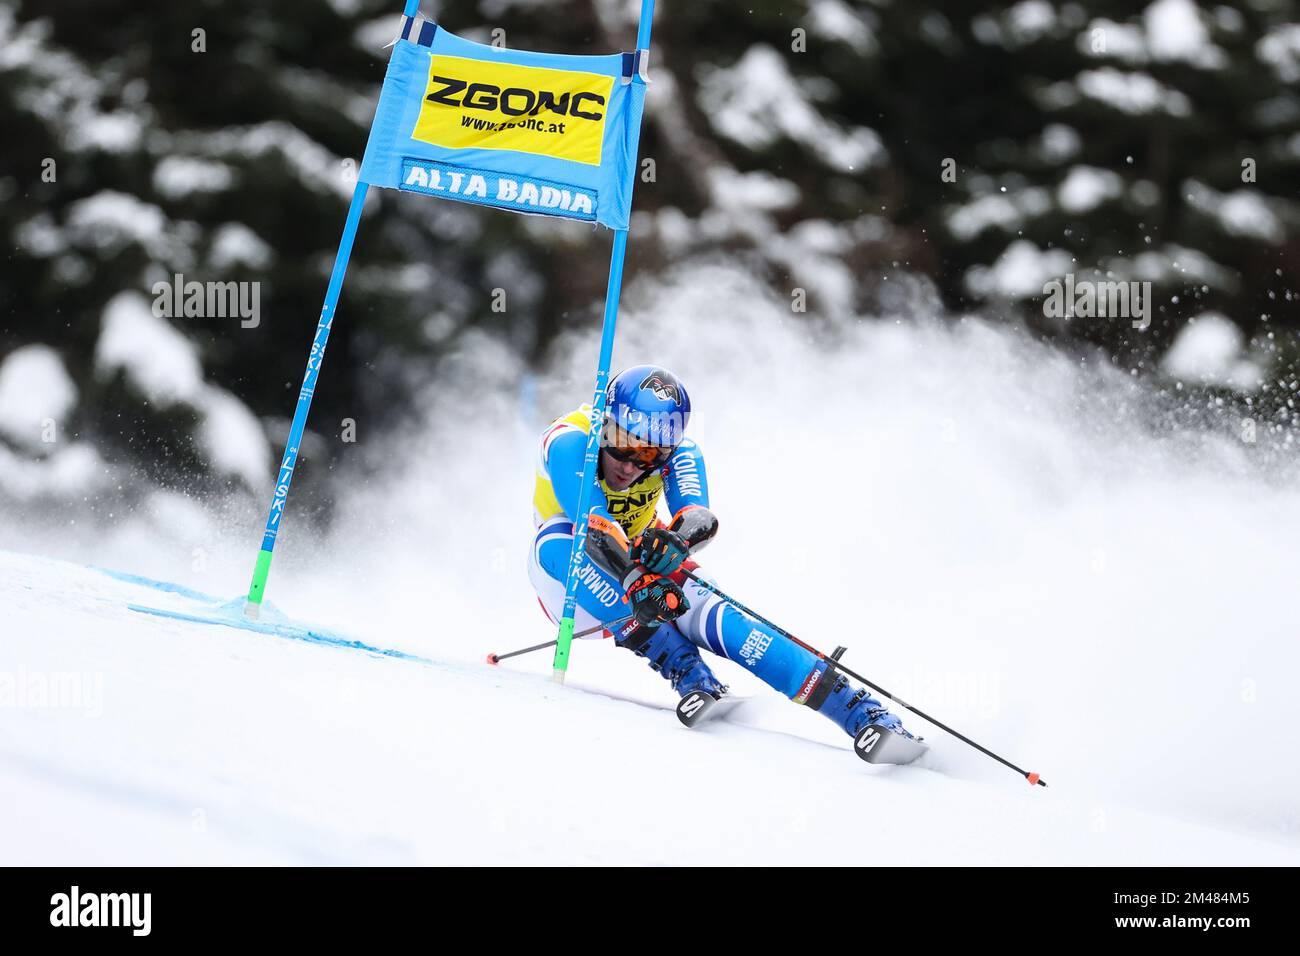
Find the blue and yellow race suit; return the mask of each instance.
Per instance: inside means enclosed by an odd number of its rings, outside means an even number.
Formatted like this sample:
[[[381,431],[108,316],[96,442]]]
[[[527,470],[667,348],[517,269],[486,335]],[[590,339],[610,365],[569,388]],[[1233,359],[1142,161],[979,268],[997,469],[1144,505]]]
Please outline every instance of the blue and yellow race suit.
[[[676,525],[694,508],[710,507],[705,458],[696,442],[683,440],[664,468],[648,472],[623,491],[613,491],[602,478],[593,499],[587,547],[579,570],[577,629],[582,631],[599,623],[612,625],[631,614],[623,598],[628,582],[619,578],[617,561],[601,560],[601,548],[626,552],[628,543],[659,520],[658,507],[662,499]],[[821,679],[827,668],[814,654],[747,616],[693,580],[677,577],[689,601],[689,609],[672,623],[658,626],[673,628],[697,647],[742,664],[759,678],[791,698],[820,710],[835,681]],[[534,497],[536,531],[529,574],[544,609],[555,622],[561,616],[590,420],[590,405],[585,405],[555,420],[543,435],[539,449]]]

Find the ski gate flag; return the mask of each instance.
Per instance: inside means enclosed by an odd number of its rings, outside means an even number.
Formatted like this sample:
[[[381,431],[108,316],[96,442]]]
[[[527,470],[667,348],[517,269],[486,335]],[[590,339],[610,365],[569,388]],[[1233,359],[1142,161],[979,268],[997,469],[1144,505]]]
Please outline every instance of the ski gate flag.
[[[359,176],[364,183],[516,211],[596,222],[615,230],[627,230],[645,85],[631,79],[643,66],[642,53],[590,56],[537,53],[493,47],[460,38],[428,20],[407,16],[392,53]]]
[[[524,213],[599,223],[613,230],[600,348],[578,513],[588,515],[597,473],[600,428],[614,340],[646,83],[646,74],[655,0],[641,0],[635,52],[598,56],[546,54],[492,47],[460,38],[418,15],[419,0],[405,0],[401,32],[395,41],[316,328],[243,612],[252,621],[260,616],[273,555],[348,264],[371,184]],[[577,520],[567,577],[565,604],[557,638],[553,672],[562,682],[573,636],[578,570],[585,548],[586,520]]]

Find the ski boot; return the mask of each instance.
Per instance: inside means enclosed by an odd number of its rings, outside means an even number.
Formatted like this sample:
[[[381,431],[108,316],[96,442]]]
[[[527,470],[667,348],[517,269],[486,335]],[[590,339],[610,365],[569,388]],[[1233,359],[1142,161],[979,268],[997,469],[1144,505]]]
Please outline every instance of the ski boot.
[[[640,626],[625,638],[616,641],[618,646],[628,648],[649,660],[651,668],[665,677],[680,697],[676,710],[679,720],[688,727],[694,726],[727,692],[727,687],[718,681],[700,655],[698,648],[669,624],[655,627]]]
[[[910,763],[928,749],[922,741],[904,728],[900,719],[888,711],[882,703],[871,696],[865,688],[855,689],[847,677],[837,671],[827,677],[827,662],[819,662],[814,670],[822,676],[805,703],[840,725],[855,740],[855,751],[862,759],[872,763]]]
[[[855,737],[868,725],[878,726],[910,739],[914,736],[904,728],[900,719],[888,711],[881,702],[870,696],[866,689],[855,689],[847,677],[837,670],[827,676],[829,665],[821,660],[815,667],[813,673],[821,676],[806,700],[806,705],[823,714],[842,727],[851,736]]]

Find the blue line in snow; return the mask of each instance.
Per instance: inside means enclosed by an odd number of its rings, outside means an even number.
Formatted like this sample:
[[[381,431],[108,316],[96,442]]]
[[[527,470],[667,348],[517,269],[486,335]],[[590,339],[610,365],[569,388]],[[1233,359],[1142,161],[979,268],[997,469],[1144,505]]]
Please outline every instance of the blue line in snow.
[[[122,582],[143,586],[202,602],[216,604],[219,599],[187,587],[173,583],[147,578],[142,576],[91,565],[92,569]]]
[[[329,646],[351,649],[386,657],[433,665],[432,660],[390,648],[381,648],[316,628],[293,624],[249,620],[243,616],[244,598],[239,598],[209,613],[192,613],[132,604],[126,606],[132,611],[189,622],[218,625]]]
[[[213,606],[211,610],[191,612],[165,609],[135,604],[126,605],[132,611],[194,623],[213,624],[322,645],[356,650],[390,658],[433,665],[433,660],[393,649],[374,646],[317,628],[301,625],[285,620],[250,620],[243,615],[245,600],[240,598],[224,603],[216,598],[185,586],[101,567],[91,566],[97,571],[122,582],[149,588]],[[279,614],[269,605],[264,605],[262,613]]]

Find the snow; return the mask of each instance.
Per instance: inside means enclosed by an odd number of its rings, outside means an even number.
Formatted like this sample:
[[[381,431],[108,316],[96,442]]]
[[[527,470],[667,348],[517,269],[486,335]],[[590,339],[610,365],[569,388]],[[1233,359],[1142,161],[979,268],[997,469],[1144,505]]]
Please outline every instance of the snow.
[[[165,319],[154,315],[148,299],[136,292],[121,292],[106,305],[95,353],[95,367],[97,375],[106,378],[121,370],[133,386],[152,402],[165,407],[180,402],[193,402],[202,391],[202,370],[196,347]]]
[[[1219,210],[1220,220],[1229,234],[1263,239],[1276,244],[1284,240],[1286,231],[1266,199],[1258,191],[1243,189],[1226,195]]]
[[[1198,250],[1171,243],[1165,243],[1132,256],[1116,255],[1103,257],[1098,269],[1111,279],[1145,281],[1183,286],[1206,286],[1232,293],[1239,287],[1240,279],[1238,272],[1217,262]]]
[[[742,208],[766,211],[776,211],[787,208],[796,203],[799,197],[799,190],[794,184],[763,171],[744,173],[725,167],[715,167],[709,171],[709,180],[714,204],[724,208]]]
[[[986,45],[995,45],[1010,49],[1024,47],[1052,34],[1074,14],[1070,6],[1062,10],[1060,17],[1048,0],[1023,0],[1005,11],[999,18],[989,14],[979,14],[971,19],[970,29],[977,41]]]
[[[642,222],[647,231],[652,231],[659,242],[663,243],[666,249],[676,257],[694,240],[696,225],[695,221],[677,208],[672,206],[666,206],[655,212],[636,211],[632,215],[646,217]]]
[[[145,129],[145,117],[137,114],[120,111],[114,113],[86,115],[81,121],[72,126],[67,137],[69,146],[78,150],[98,149],[105,152],[122,154],[132,150],[139,144]]]
[[[327,0],[328,5],[337,13],[345,17],[354,15],[362,8],[362,0]]]
[[[716,661],[719,676],[753,699],[732,721],[691,733],[676,724],[667,687],[643,662],[601,640],[575,647],[568,687],[552,685],[544,652],[489,669],[483,655],[552,638],[527,584],[528,503],[536,437],[549,418],[587,399],[598,328],[569,330],[534,367],[488,336],[467,336],[438,368],[423,422],[389,443],[359,444],[335,483],[301,473],[280,536],[268,599],[291,616],[427,663],[140,614],[127,604],[190,608],[196,601],[89,570],[85,563],[167,579],[228,601],[245,592],[265,513],[171,494],[89,527],[72,508],[45,522],[0,496],[0,672],[13,681],[84,675],[82,707],[0,706],[0,859],[15,863],[732,863],[1297,865],[1300,766],[1278,756],[1300,712],[1292,686],[1300,655],[1287,614],[1300,521],[1300,486],[1293,454],[1273,470],[1258,465],[1234,435],[1197,427],[1155,432],[1132,410],[1150,399],[1143,384],[976,319],[899,325],[851,316],[810,327],[741,270],[692,266],[626,290],[613,366],[661,360],[688,381],[722,531],[701,560],[722,587],[817,646],[849,645],[846,663],[1049,781],[1038,789],[915,717],[908,722],[935,744],[919,766],[868,768],[829,722],[767,690],[732,661]],[[821,482],[826,447],[853,482],[853,495],[826,498],[827,520],[809,523],[776,568],[762,547],[800,488]],[[684,842],[629,819],[615,794],[636,793],[646,807],[680,806],[691,786],[704,787],[716,806]],[[328,492],[339,506],[328,528],[312,521],[301,496]],[[815,222],[801,239],[811,250],[833,245]],[[834,841],[818,826],[836,820]]]
[[[209,255],[209,262],[214,268],[221,269],[243,266],[253,270],[263,270],[269,267],[274,258],[272,248],[250,228],[238,221],[221,224],[213,233],[212,246]]]
[[[1272,68],[1280,80],[1286,83],[1300,82],[1300,24],[1293,23],[1275,27],[1257,41],[1255,50],[1258,58]]]
[[[844,43],[860,55],[867,56],[875,54],[879,49],[879,43],[871,26],[861,12],[855,10],[841,0],[813,0],[808,11],[810,32],[814,35],[836,40]]]
[[[1140,115],[1163,111],[1173,116],[1186,116],[1191,114],[1191,103],[1183,93],[1163,85],[1148,74],[1140,72],[1123,72],[1110,67],[1081,72],[1075,81],[1079,90],[1087,96],[1130,115]]]
[[[1001,29],[996,19],[986,14],[980,14],[971,19],[971,31],[977,42],[988,46],[999,45],[1004,45]]]
[[[1032,42],[1049,33],[1056,24],[1056,14],[1051,4],[1043,0],[1022,0],[1008,10],[1005,17],[1011,37],[1020,44]]]
[[[1237,288],[1239,281],[1237,273],[1212,259],[1200,251],[1172,243],[1167,243],[1157,249],[1141,253],[1131,259],[1131,274],[1133,278],[1156,282],[1176,281],[1188,285],[1205,285],[1231,292]],[[1107,269],[1119,271],[1128,276],[1128,270],[1121,264],[1125,261],[1121,256],[1107,259],[1104,264]]]
[[[1076,130],[1064,124],[1055,123],[1047,125],[1043,130],[1039,147],[1041,155],[1047,160],[1054,163],[1066,161],[1077,155],[1082,146],[1081,138]]]
[[[1146,41],[1141,28],[1135,25],[1118,23],[1107,18],[1097,18],[1090,22],[1086,30],[1079,33],[1076,40],[1076,46],[1085,55],[1099,59],[1114,58],[1131,65],[1146,63],[1149,59]]]
[[[1042,295],[1044,284],[1051,280],[1060,278],[1072,270],[1073,260],[1069,253],[1060,249],[1040,249],[1027,239],[1012,242],[990,267],[976,266],[968,270],[965,279],[966,286],[974,294],[985,297],[1002,297],[1016,299],[1030,298]]]
[[[39,448],[46,440],[43,434],[47,420],[60,427],[76,402],[78,391],[57,353],[47,345],[33,344],[16,348],[0,364],[0,434],[20,445]],[[56,431],[53,441],[63,437]]]
[[[783,233],[774,236],[766,252],[772,260],[781,263],[788,269],[795,287],[804,289],[810,296],[816,297],[819,310],[832,316],[843,316],[851,310],[857,288],[857,278],[843,260],[851,239],[845,232],[828,220],[803,220]]]
[[[279,156],[293,172],[301,183],[315,192],[350,198],[355,180],[346,176],[342,158],[334,154],[301,130],[283,121],[271,121],[244,127],[228,127],[212,132],[189,131],[167,134],[159,134],[157,148],[173,153],[188,153],[201,154],[211,159]]]
[[[6,666],[0,673],[0,770],[6,778],[0,836],[8,865],[113,863],[478,864],[836,864],[869,857],[874,864],[1132,862],[1295,865],[1296,847],[1128,807],[1106,805],[1103,818],[1085,793],[1025,787],[1014,778],[978,783],[931,768],[867,768],[847,749],[739,723],[686,732],[660,699],[617,699],[579,676],[563,689],[536,675],[448,661],[410,661],[137,613],[128,604],[187,610],[194,602],[71,564],[0,551],[0,597],[7,607]],[[642,807],[677,802],[687,781],[707,788],[713,804],[733,809],[712,815],[688,840],[672,840],[657,828],[630,824],[625,806],[610,793],[637,793]],[[574,651],[583,661],[619,653],[605,642]],[[815,840],[819,820],[837,820],[837,840]]]
[[[1148,45],[1154,59],[1166,61],[1179,60],[1205,68],[1219,69],[1227,64],[1226,54],[1210,42],[1209,34],[1196,3],[1191,0],[1156,0],[1146,8],[1143,16]]]
[[[720,134],[754,150],[762,150],[785,136],[805,146],[833,169],[860,172],[884,159],[884,147],[876,133],[864,127],[840,128],[819,115],[789,71],[780,53],[765,44],[754,44],[729,68],[705,68],[701,70],[699,102],[714,127]]]
[[[187,197],[197,193],[221,192],[229,188],[234,181],[234,170],[224,163],[194,157],[180,156],[166,156],[154,168],[153,179],[154,188],[165,197],[175,199]]]
[[[1058,198],[1063,210],[1073,214],[1082,214],[1090,211],[1108,200],[1122,196],[1124,185],[1122,177],[1112,171],[1083,165],[1072,168],[1058,189]]]
[[[1217,27],[1226,32],[1233,33],[1241,32],[1245,25],[1245,21],[1240,11],[1224,5],[1214,6],[1212,13]]]
[[[929,10],[922,13],[917,26],[920,37],[934,47],[948,53],[954,53],[960,48],[951,23],[945,15],[935,10]]]
[[[1243,359],[1245,335],[1237,325],[1221,313],[1207,312],[1192,318],[1179,332],[1161,363],[1162,370],[1173,377],[1199,384],[1227,386],[1234,385],[1249,390],[1259,377],[1259,370],[1254,364]]]
[[[1131,183],[1129,189],[1129,196],[1132,201],[1139,206],[1150,208],[1160,202],[1161,194],[1159,187],[1152,181],[1148,179],[1138,179]]]
[[[151,110],[132,82],[120,87],[121,75],[114,67],[92,70],[68,52],[50,43],[54,25],[48,18],[29,21],[18,27],[15,15],[9,7],[0,8],[0,74],[18,70],[27,71],[36,82],[13,84],[13,101],[20,109],[39,117],[67,150],[74,152],[100,151],[118,155],[138,147],[144,132],[155,121]],[[132,108],[102,112],[100,102],[117,98]]]
[[[182,335],[167,319],[154,315],[147,299],[138,293],[121,292],[107,304],[95,353],[95,372],[103,379],[122,370],[131,384],[153,403],[165,408],[182,402],[201,414],[197,436],[204,455],[219,472],[237,476],[252,488],[260,488],[267,480],[271,463],[270,449],[260,422],[242,402],[230,393],[204,382],[196,346]]]
[[[1006,231],[1020,230],[1028,219],[1041,215],[1052,207],[1048,190],[1037,187],[1029,187],[1013,192],[991,192],[946,212],[947,226],[954,236],[964,241],[973,239],[986,229],[996,227]]]
[[[1086,55],[1100,59],[1117,59],[1131,66],[1157,62],[1181,61],[1203,69],[1222,70],[1227,64],[1227,54],[1209,40],[1209,32],[1195,3],[1191,0],[1157,0],[1144,10],[1140,23],[1121,23],[1102,17],[1093,19],[1076,38],[1076,47]]]
[[[1192,180],[1184,184],[1184,192],[1189,204],[1200,212],[1217,220],[1221,228],[1230,236],[1250,238],[1277,244],[1285,240],[1286,228],[1266,197],[1255,189],[1243,188],[1230,193],[1220,193],[1200,182]]]
[[[104,190],[89,197],[72,203],[67,207],[66,236],[74,248],[92,249],[100,259],[132,244],[138,245],[152,260],[167,262],[173,269],[184,270],[193,262],[193,244],[201,233],[196,223],[189,221],[171,221],[158,206],[145,202],[134,196],[114,190]]]
[[[43,258],[53,256],[66,250],[66,241],[60,229],[55,224],[49,213],[41,212],[19,225],[15,232],[15,237],[20,246],[30,255]]]
[[[23,503],[43,498],[66,501],[100,492],[109,476],[105,464],[95,447],[85,442],[64,440],[53,446],[50,454],[38,460],[15,454],[0,444],[0,490],[12,500]]]
[[[351,41],[355,47],[367,53],[378,55],[383,48],[400,36],[401,20],[391,12],[363,23],[354,30]]]
[[[211,386],[205,386],[200,405],[204,414],[198,430],[198,438],[207,458],[219,472],[240,477],[250,488],[259,489],[266,485],[271,475],[271,450],[260,422],[247,406],[228,392]]]
[[[162,210],[131,195],[111,190],[105,190],[69,205],[68,226],[79,243],[94,247],[106,254],[133,242],[149,250],[156,250],[168,222]]]
[[[639,0],[593,0],[591,7],[597,18],[605,36],[618,36],[625,32],[634,32],[637,24],[640,11]],[[512,7],[517,7],[523,10],[535,11],[537,7],[546,4],[549,0],[484,0],[483,13],[490,18],[501,15]],[[501,13],[491,12],[498,9]]]

